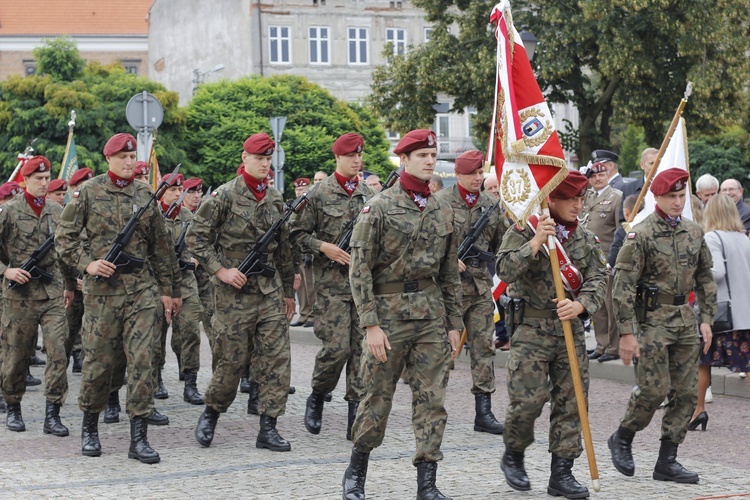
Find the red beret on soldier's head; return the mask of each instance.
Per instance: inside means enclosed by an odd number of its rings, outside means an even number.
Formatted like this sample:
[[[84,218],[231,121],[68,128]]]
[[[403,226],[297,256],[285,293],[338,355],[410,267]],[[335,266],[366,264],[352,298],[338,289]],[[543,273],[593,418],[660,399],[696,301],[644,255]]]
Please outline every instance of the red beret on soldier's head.
[[[136,164],[134,171],[134,175],[137,176],[148,176],[150,172],[150,166],[147,162],[143,161],[137,161]]]
[[[678,168],[669,168],[656,175],[650,186],[650,190],[654,196],[660,196],[672,192],[678,192],[682,191],[686,188],[689,177],[689,173],[685,170]]]
[[[202,180],[199,178],[192,178],[185,180],[183,184],[183,188],[188,191],[193,190],[202,190],[203,184]]]
[[[417,129],[411,131],[404,135],[397,145],[393,152],[397,155],[409,153],[415,150],[427,148],[437,148],[437,139],[434,131],[423,129]]]
[[[4,200],[12,197],[22,192],[23,190],[19,184],[11,181],[4,184],[0,187],[0,200]]]
[[[483,167],[484,161],[484,156],[479,150],[470,150],[463,153],[456,158],[454,170],[456,174],[469,174],[474,172],[478,169]]]
[[[243,148],[246,153],[267,156],[272,155],[275,149],[275,142],[265,133],[258,133],[250,136],[244,143]]]
[[[352,153],[360,153],[363,151],[364,141],[362,137],[358,134],[351,132],[341,135],[334,143],[331,149],[335,155],[346,155]]]
[[[311,182],[309,178],[299,178],[295,180],[293,184],[295,188],[299,187],[310,186]]]
[[[586,195],[588,187],[588,180],[586,176],[577,171],[574,170],[569,172],[567,176],[560,185],[559,185],[549,194],[550,198],[560,199],[564,200]]]
[[[589,170],[591,174],[599,173],[608,171],[607,167],[606,162],[600,161],[592,164]]]
[[[269,171],[266,178],[268,180],[273,180],[274,178],[274,172],[273,168],[269,168]]]
[[[50,162],[45,156],[37,155],[25,161],[23,166],[20,171],[20,174],[25,177],[37,172],[50,172],[51,168]]]
[[[137,141],[131,134],[125,133],[118,133],[110,138],[107,142],[103,150],[103,153],[105,157],[113,155],[122,151],[129,152],[133,152],[137,150]]]
[[[53,179],[49,184],[48,189],[48,193],[59,191],[67,191],[68,186],[65,180],[61,179]]]
[[[75,186],[81,183],[94,177],[93,171],[89,168],[80,168],[75,172],[74,172],[69,181],[69,186]]]
[[[179,173],[175,175],[169,174],[165,176],[163,180],[168,183],[169,187],[176,187],[183,186],[184,178],[183,174]]]

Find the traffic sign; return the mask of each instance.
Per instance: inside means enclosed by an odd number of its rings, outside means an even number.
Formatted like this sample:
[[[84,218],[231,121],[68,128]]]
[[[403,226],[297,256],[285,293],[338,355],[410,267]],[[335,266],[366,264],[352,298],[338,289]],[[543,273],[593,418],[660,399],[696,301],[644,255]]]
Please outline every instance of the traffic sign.
[[[151,132],[157,129],[162,123],[164,114],[163,107],[157,98],[148,92],[144,91],[133,96],[129,101],[126,107],[126,117],[129,124],[136,130],[141,131],[145,130]]]

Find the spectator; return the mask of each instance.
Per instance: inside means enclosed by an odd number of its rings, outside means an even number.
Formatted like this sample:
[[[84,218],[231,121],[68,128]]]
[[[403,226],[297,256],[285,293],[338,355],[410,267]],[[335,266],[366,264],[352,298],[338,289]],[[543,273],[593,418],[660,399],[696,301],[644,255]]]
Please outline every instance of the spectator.
[[[494,173],[485,179],[484,184],[484,190],[494,198],[497,200],[500,197],[499,186],[497,177]]]
[[[713,176],[709,174],[705,174],[698,178],[695,184],[695,193],[701,201],[704,207],[708,202],[709,200],[719,192],[719,181]]]
[[[382,189],[382,185],[379,176],[375,174],[371,174],[365,178],[365,184],[368,186],[376,193],[380,192]]]
[[[642,190],[645,183],[645,179],[649,174],[654,165],[656,158],[658,154],[658,150],[654,148],[645,148],[641,154],[640,167],[644,175],[640,178],[632,182],[625,184],[622,189],[623,199],[627,198],[629,195],[634,194],[638,196]],[[621,221],[626,219],[621,212]]]
[[[314,184],[316,184],[328,177],[328,176],[329,175],[322,171],[318,171],[314,174],[313,183]]]
[[[620,225],[615,232],[614,239],[609,251],[607,260],[609,268],[613,269],[620,249],[622,246],[626,233],[624,228]],[[622,205],[622,211],[625,219],[629,218],[637,201],[638,195],[632,194],[623,199]],[[638,211],[642,210],[644,204],[641,204]]]
[[[432,174],[429,184],[429,189],[432,195],[443,189],[443,181],[441,177],[436,174]]]
[[[750,231],[750,207],[745,203],[743,198],[744,190],[739,181],[734,179],[726,179],[721,185],[721,193],[730,197],[735,203],[745,231]]]

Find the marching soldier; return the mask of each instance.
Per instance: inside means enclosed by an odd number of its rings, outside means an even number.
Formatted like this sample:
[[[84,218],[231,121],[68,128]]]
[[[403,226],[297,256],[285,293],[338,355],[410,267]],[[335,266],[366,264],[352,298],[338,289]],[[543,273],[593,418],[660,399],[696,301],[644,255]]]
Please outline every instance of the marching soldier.
[[[633,476],[635,468],[631,449],[634,435],[648,426],[660,404],[669,392],[671,401],[662,418],[661,446],[653,474],[653,479],[683,483],[699,483],[698,474],[686,469],[676,461],[677,449],[684,439],[698,398],[697,386],[698,360],[700,346],[695,315],[687,299],[691,289],[695,291],[700,313],[700,332],[707,352],[712,339],[711,327],[717,306],[717,291],[712,272],[712,259],[700,225],[681,217],[686,200],[686,191],[689,175],[684,169],[670,168],[658,174],[649,187],[656,200],[656,210],[629,232],[617,258],[613,289],[614,306],[620,335],[619,351],[625,366],[637,360],[635,371],[637,387],[631,395],[626,412],[619,427],[608,441],[615,467],[626,476]]]
[[[291,326],[308,328],[314,326],[315,322],[315,311],[314,307],[316,299],[316,292],[314,284],[313,267],[313,262],[314,256],[312,252],[309,248],[302,248],[301,264],[298,269],[301,280],[297,291],[297,295],[299,303],[299,316],[297,320],[289,325]],[[309,178],[299,178],[294,181],[295,195],[297,197],[310,190],[311,183]]]
[[[59,411],[67,396],[68,386],[66,371],[70,345],[64,306],[72,299],[75,282],[71,275],[62,276],[54,246],[42,256],[33,269],[27,270],[20,268],[42,244],[52,238],[62,210],[57,203],[45,203],[50,179],[50,162],[44,156],[35,156],[26,161],[20,172],[26,185],[22,196],[17,196],[0,208],[0,272],[3,276],[2,357],[0,376],[0,388],[7,405],[7,429],[20,433],[26,430],[21,411],[21,401],[24,396],[30,356],[34,351],[38,325],[42,327],[47,359],[45,371],[45,392],[46,404],[43,432],[57,436],[69,436],[68,428],[61,422]]]
[[[534,422],[541,413],[545,403],[551,400],[549,439],[549,450],[552,455],[548,494],[570,498],[588,498],[588,489],[577,482],[572,473],[573,461],[582,454],[581,425],[576,405],[573,382],[561,321],[571,321],[584,390],[587,398],[588,388],[588,360],[585,349],[585,339],[581,317],[596,312],[603,302],[606,276],[606,260],[593,234],[578,225],[578,217],[583,207],[588,181],[584,175],[572,170],[565,179],[550,195],[549,207],[550,215],[532,216],[527,227],[516,226],[508,230],[496,258],[498,276],[508,284],[507,295],[512,299],[506,324],[513,329],[510,354],[507,364],[509,404],[506,415],[504,435],[505,451],[500,465],[511,488],[521,491],[531,490],[524,464],[524,451],[534,441]],[[557,302],[549,255],[545,255],[548,236],[556,236],[558,256],[565,262],[566,299]]]
[[[453,234],[453,213],[448,203],[431,196],[428,184],[436,164],[437,144],[435,133],[429,130],[413,130],[402,137],[395,149],[405,169],[398,184],[374,197],[362,210],[351,240],[350,283],[361,326],[367,330],[363,349],[360,375],[363,379],[365,394],[359,406],[352,430],[353,451],[343,479],[343,495],[345,499],[365,499],[365,484],[370,452],[382,443],[395,389],[400,376],[406,366],[413,397],[412,424],[416,440],[416,451],[412,463],[417,467],[418,499],[447,499],[436,487],[437,462],[443,458],[440,448],[447,418],[444,405],[451,352],[456,352],[463,325],[458,300],[460,283],[458,275],[457,242]],[[346,263],[346,258],[341,256],[338,263]]]
[[[488,257],[482,260],[478,255],[458,262],[461,279],[461,309],[471,356],[472,392],[475,397],[475,410],[474,431],[502,434],[504,425],[497,421],[491,409],[491,396],[495,391],[494,360],[494,305],[492,297],[492,277],[488,270],[487,261],[494,260],[495,253],[500,247],[506,227],[503,216],[496,213],[473,246]],[[470,150],[460,155],[455,162],[455,171],[458,181],[452,188],[442,190],[435,196],[451,205],[454,215],[453,226],[454,235],[459,243],[464,240],[483,213],[498,202],[489,195],[480,191],[484,180],[483,155],[480,151]]]
[[[325,395],[336,387],[342,371],[346,365],[346,393],[344,397],[348,404],[347,439],[351,439],[351,428],[363,390],[359,369],[364,331],[359,324],[359,319],[353,299],[348,277],[349,253],[338,245],[345,233],[349,230],[369,198],[374,194],[364,183],[360,183],[357,174],[362,163],[364,139],[356,133],[348,133],[339,137],[332,146],[337,165],[334,174],[318,182],[307,207],[292,219],[292,238],[304,253],[313,253],[313,268],[315,287],[315,318],[314,334],[324,343],[317,356],[312,377],[312,392],[308,398],[305,413],[305,427],[313,434],[318,434],[321,429]]]
[[[266,133],[251,135],[245,142],[242,154],[243,168],[240,175],[216,190],[195,215],[187,233],[188,248],[210,275],[214,276],[214,319],[216,350],[220,357],[205,396],[206,408],[199,420],[195,432],[196,439],[203,446],[210,446],[220,413],[225,413],[235,397],[244,366],[250,359],[249,346],[254,345],[258,367],[253,367],[259,387],[260,430],[255,447],[279,451],[291,451],[291,444],[281,437],[276,428],[277,419],[285,410],[290,380],[290,351],[288,323],[294,313],[293,283],[294,271],[287,229],[270,245],[265,263],[275,269],[273,276],[252,275],[248,278],[237,268],[253,246],[283,213],[282,193],[268,188],[267,177],[275,144]]]
[[[142,161],[137,161],[134,171],[134,179],[144,183],[150,186],[149,174],[150,176],[150,166],[148,162]]]
[[[68,185],[66,181],[61,179],[55,179],[50,181],[48,188],[47,199],[56,203],[62,207],[65,203],[65,198],[67,193]]]
[[[116,134],[105,145],[103,152],[109,166],[108,172],[88,181],[76,191],[63,211],[56,235],[56,243],[63,261],[84,275],[83,291],[84,295],[83,344],[85,352],[79,404],[84,413],[82,428],[82,453],[86,456],[101,456],[101,447],[98,434],[98,416],[106,405],[112,383],[113,367],[125,356],[127,367],[127,412],[131,420],[131,442],[128,456],[144,463],[157,463],[161,458],[150,446],[147,438],[148,418],[153,410],[153,381],[152,352],[156,338],[156,292],[168,317],[179,311],[179,301],[172,300],[174,254],[158,206],[149,206],[125,249],[127,262],[118,261],[119,266],[104,259],[119,233],[136,210],[150,202],[151,190],[134,180],[136,141],[130,134]],[[145,265],[146,258],[151,265],[158,288],[157,293]],[[79,236],[82,230],[86,231],[86,246]]]

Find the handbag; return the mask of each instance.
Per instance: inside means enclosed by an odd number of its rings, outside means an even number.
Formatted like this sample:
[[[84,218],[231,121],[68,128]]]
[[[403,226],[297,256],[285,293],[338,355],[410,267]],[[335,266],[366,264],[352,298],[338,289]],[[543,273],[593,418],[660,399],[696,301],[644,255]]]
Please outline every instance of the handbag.
[[[718,232],[716,234],[720,241],[722,252],[722,257],[724,261],[725,273],[725,277],[727,285],[729,300],[718,302],[717,312],[714,318],[714,323],[712,329],[713,333],[722,333],[734,331],[733,324],[731,302],[731,291],[726,259],[724,248],[723,241]]]

